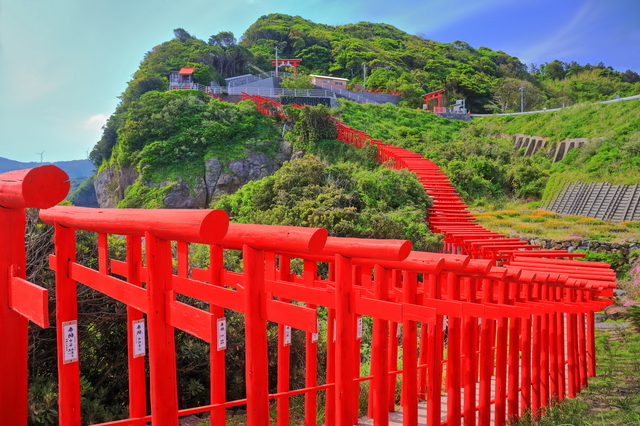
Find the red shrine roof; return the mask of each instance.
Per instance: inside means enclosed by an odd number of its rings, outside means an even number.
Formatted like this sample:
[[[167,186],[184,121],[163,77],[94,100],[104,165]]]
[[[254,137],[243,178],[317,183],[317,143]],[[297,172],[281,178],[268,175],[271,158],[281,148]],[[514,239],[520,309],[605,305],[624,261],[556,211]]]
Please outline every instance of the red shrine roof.
[[[177,73],[180,75],[192,75],[194,71],[194,67],[184,67]]]

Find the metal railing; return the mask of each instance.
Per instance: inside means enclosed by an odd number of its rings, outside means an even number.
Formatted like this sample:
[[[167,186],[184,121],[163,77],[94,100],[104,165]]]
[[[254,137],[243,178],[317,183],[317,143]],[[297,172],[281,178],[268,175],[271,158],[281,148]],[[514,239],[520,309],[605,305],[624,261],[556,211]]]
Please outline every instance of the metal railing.
[[[333,91],[322,89],[291,89],[285,88],[251,87],[228,87],[228,94],[239,95],[243,93],[268,97],[288,96],[301,97],[321,97],[330,98],[334,97]]]

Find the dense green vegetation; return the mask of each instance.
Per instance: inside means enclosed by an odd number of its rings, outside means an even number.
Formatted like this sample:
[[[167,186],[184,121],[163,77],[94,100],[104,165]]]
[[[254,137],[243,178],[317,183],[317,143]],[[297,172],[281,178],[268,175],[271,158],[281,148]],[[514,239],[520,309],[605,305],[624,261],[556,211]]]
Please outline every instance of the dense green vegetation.
[[[564,182],[583,181],[583,182],[606,181],[616,184],[634,184],[640,181],[640,99],[606,104],[584,104],[547,113],[520,116],[492,117],[475,120],[471,127],[484,126],[495,128],[508,134],[520,133],[548,137],[552,150],[556,143],[566,138],[597,138],[579,149],[575,149],[569,152],[561,162],[551,165],[546,156],[538,154],[532,160],[549,174],[549,179],[544,190],[543,201],[551,200],[557,193]]]
[[[566,181],[609,181],[618,184],[632,184],[640,181],[640,99],[607,104],[584,104],[547,113],[518,116],[499,116],[476,118],[470,122],[452,121],[419,111],[385,105],[358,104],[345,101],[336,113],[348,125],[368,132],[372,136],[421,154],[433,160],[447,172],[457,188],[469,203],[479,206],[492,202],[514,198],[525,201],[532,201],[540,198],[551,199]],[[517,133],[549,137],[548,149],[553,149],[558,142],[567,138],[599,138],[580,148],[572,151],[560,162],[553,164],[544,149],[532,157],[525,157],[517,151],[508,135]]]
[[[549,160],[542,157],[534,159],[519,156],[510,140],[498,137],[500,132],[499,126],[479,120],[470,124],[460,121],[452,121],[419,111],[393,107],[389,104],[381,106],[371,105],[360,105],[345,101],[340,114],[345,123],[368,132],[374,137],[421,154],[434,161],[445,170],[458,190],[469,203],[481,204],[491,200],[509,197],[529,198],[538,196],[546,180]]]
[[[234,194],[223,197],[215,207],[227,210],[233,221],[244,223],[322,227],[327,229],[332,236],[371,238],[397,238],[412,240],[415,250],[435,250],[440,248],[440,238],[429,232],[426,223],[426,208],[432,204],[414,174],[405,170],[398,171],[386,169],[374,162],[375,151],[370,147],[360,150],[335,140],[335,126],[330,120],[330,112],[325,106],[320,106],[289,110],[296,118],[294,129],[288,136],[294,140],[294,146],[309,153],[305,158],[288,162],[272,176],[256,181],[250,182]]]
[[[272,176],[248,183],[235,194],[224,197],[215,207],[228,210],[233,222],[304,226],[326,228],[332,236],[370,238],[401,238],[413,240],[415,250],[439,249],[439,239],[428,231],[426,224],[426,208],[431,203],[413,174],[407,171],[393,171],[379,166],[369,170],[352,163],[340,162],[328,167],[311,155],[303,159],[289,162]]]
[[[148,52],[121,97],[121,103],[105,125],[103,135],[89,157],[97,167],[109,158],[124,128],[129,108],[146,92],[166,90],[169,73],[186,66],[193,66],[195,82],[207,85],[213,80],[223,84],[225,78],[271,68],[270,60],[278,47],[280,55],[304,59],[298,72],[328,75],[350,79],[351,84],[363,84],[363,69],[366,64],[368,87],[396,90],[402,92],[404,106],[421,107],[421,94],[445,88],[445,100],[466,99],[468,107],[474,112],[511,111],[520,109],[520,87],[525,87],[525,108],[529,110],[610,99],[614,94],[626,96],[640,93],[640,75],[633,71],[618,72],[601,63],[596,65],[552,61],[544,64],[527,66],[511,55],[484,47],[475,48],[462,41],[443,43],[408,34],[390,25],[365,22],[336,26],[315,23],[297,16],[272,14],[263,16],[248,28],[239,43],[233,33],[222,31],[202,41],[181,28],[174,30],[174,38],[155,47]],[[299,81],[286,81],[285,85],[297,87],[305,83],[302,76]]]

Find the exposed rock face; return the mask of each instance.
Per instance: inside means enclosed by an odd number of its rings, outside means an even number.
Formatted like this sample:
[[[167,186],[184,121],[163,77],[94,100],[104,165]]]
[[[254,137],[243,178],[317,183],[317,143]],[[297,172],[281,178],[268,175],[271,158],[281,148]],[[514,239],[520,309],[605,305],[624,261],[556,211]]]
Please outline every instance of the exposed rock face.
[[[615,305],[611,305],[606,308],[604,312],[605,312],[605,314],[609,319],[616,320],[624,318],[627,316],[627,312],[628,308],[623,306]]]
[[[195,178],[195,183],[191,185],[181,177],[174,181],[166,181],[159,184],[144,182],[148,186],[171,187],[165,197],[164,202],[164,207],[181,209],[190,208],[207,208],[214,197],[235,192],[246,183],[271,175],[282,166],[284,162],[292,159],[293,151],[292,144],[284,140],[280,145],[278,152],[273,160],[262,153],[248,152],[246,158],[228,161],[221,161],[218,157],[205,160],[203,170],[203,176]],[[118,202],[124,198],[124,190],[138,178],[138,174],[134,171],[115,171],[109,168],[96,177],[95,183],[96,193],[101,208],[116,207]]]
[[[117,207],[118,202],[124,198],[124,191],[129,186],[138,178],[138,172],[131,168],[125,168],[118,170],[110,168],[97,175],[94,182],[94,186],[96,191],[96,197],[101,208],[113,208]]]

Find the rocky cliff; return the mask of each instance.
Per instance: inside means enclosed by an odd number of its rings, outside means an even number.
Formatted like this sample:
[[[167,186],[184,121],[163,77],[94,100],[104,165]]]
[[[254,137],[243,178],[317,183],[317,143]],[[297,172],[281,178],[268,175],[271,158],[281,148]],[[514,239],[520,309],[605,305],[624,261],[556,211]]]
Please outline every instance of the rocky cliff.
[[[233,193],[249,181],[261,179],[272,174],[281,167],[284,162],[299,157],[299,153],[294,154],[292,146],[288,141],[282,141],[274,158],[270,158],[263,153],[247,152],[245,158],[232,160],[222,160],[218,158],[211,158],[204,161],[203,175],[195,178],[195,184],[190,184],[180,176],[175,180],[157,183],[141,180],[144,185],[150,187],[159,187],[167,189],[163,202],[165,208],[208,208],[212,199],[220,195]],[[131,168],[120,168],[110,167],[97,175],[94,182],[98,202],[101,208],[116,208],[119,201],[124,199],[126,189],[141,177],[137,171]]]

